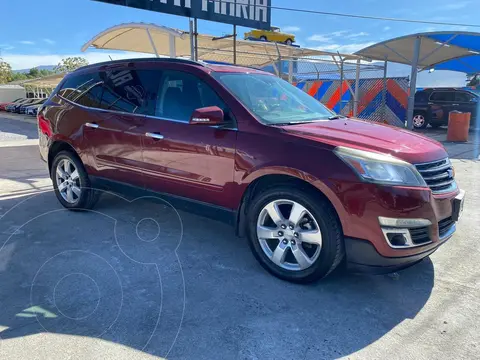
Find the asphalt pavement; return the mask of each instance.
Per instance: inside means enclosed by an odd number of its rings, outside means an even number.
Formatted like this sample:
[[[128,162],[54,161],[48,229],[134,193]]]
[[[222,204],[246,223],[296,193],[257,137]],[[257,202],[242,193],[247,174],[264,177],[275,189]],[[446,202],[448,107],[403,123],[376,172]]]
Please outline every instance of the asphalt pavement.
[[[52,192],[45,164],[39,157],[37,132],[34,124],[0,114],[0,355],[0,359],[327,359],[342,357],[356,359],[471,359],[480,357],[480,251],[480,200],[478,146],[474,138],[459,151],[459,145],[444,143],[452,154],[458,183],[468,193],[464,213],[455,236],[428,259],[398,274],[379,276],[355,275],[339,272],[320,282],[309,285],[296,285],[279,280],[265,272],[252,256],[245,240],[234,236],[233,229],[222,223],[176,210],[161,198],[127,199],[114,194],[104,194],[93,212],[74,212],[63,210]],[[440,141],[443,134],[435,132]]]

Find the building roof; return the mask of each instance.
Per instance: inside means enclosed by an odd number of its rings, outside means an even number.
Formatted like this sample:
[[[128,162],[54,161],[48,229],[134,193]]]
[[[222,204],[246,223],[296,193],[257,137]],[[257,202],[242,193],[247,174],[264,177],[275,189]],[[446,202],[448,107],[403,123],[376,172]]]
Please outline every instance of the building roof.
[[[23,89],[23,87],[19,85],[15,84],[0,84],[0,89]]]
[[[418,67],[422,69],[428,69],[432,68],[440,70],[448,70],[469,73],[480,72],[480,33],[455,31],[446,31],[444,32],[433,32],[413,34],[383,41],[360,50],[355,54],[374,60],[385,60],[410,65],[414,55],[414,47],[416,39],[420,37],[421,43]]]

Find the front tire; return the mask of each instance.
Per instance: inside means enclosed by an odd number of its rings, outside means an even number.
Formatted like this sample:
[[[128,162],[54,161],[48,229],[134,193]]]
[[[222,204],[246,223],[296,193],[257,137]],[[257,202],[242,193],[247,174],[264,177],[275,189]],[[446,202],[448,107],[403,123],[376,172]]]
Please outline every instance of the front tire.
[[[51,169],[51,176],[55,193],[60,203],[66,208],[72,210],[77,210],[92,209],[99,197],[99,193],[91,188],[91,184],[83,164],[76,154],[69,151],[60,151],[55,157]]]
[[[295,189],[285,186],[280,186],[261,192],[250,203],[247,215],[247,233],[250,246],[255,257],[265,269],[277,277],[292,282],[305,283],[318,280],[330,274],[340,263],[344,256],[344,247],[342,230],[335,212],[329,202],[321,196],[311,191]]]
[[[291,45],[293,44],[293,40],[289,38],[285,41],[285,44],[290,46]]]
[[[262,41],[267,41],[267,37],[265,36],[261,36],[259,39]]]

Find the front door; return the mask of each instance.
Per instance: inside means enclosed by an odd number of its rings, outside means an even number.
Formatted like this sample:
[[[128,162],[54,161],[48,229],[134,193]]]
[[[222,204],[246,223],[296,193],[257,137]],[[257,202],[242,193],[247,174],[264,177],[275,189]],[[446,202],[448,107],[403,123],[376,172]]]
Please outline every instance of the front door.
[[[431,94],[430,98],[431,114],[431,121],[435,123],[448,124],[449,113],[454,110],[457,110],[455,103],[455,91],[442,90],[444,91],[435,91]]]
[[[173,70],[167,70],[163,72],[158,92],[156,111],[155,117],[147,117],[144,128],[143,147],[144,177],[147,188],[155,191],[164,192],[228,208],[230,197],[229,189],[233,181],[235,145],[236,141],[236,130],[234,120],[225,104],[210,86],[195,75],[185,72]],[[189,121],[192,114],[195,109],[209,106],[218,106],[225,111],[225,126],[190,125]]]

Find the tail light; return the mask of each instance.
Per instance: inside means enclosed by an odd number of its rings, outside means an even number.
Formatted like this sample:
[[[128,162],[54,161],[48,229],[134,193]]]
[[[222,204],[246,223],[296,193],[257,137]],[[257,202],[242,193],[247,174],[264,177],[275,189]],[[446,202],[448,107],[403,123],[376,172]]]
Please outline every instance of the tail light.
[[[37,118],[38,122],[38,126],[41,132],[47,136],[47,137],[51,137],[52,133],[52,131],[51,126],[49,121],[45,119],[41,113],[38,113]]]

